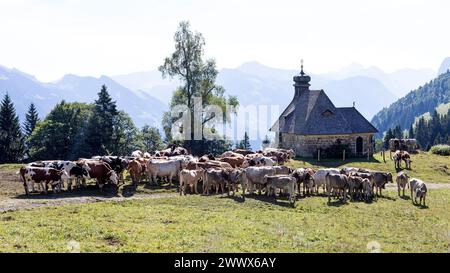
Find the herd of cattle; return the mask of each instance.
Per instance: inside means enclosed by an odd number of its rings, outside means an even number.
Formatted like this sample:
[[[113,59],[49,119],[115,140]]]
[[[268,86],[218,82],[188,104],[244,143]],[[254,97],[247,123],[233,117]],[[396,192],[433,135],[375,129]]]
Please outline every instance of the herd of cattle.
[[[342,199],[345,203],[347,198],[368,201],[382,195],[382,191],[387,183],[393,183],[393,174],[359,168],[345,167],[341,169],[332,168],[315,170],[308,168],[291,169],[283,164],[294,156],[293,150],[276,149],[272,148],[261,151],[236,150],[226,152],[217,158],[210,154],[199,158],[188,154],[187,150],[181,147],[173,147],[168,149],[151,154],[138,151],[133,152],[131,156],[122,157],[116,156],[96,156],[89,159],[83,158],[76,161],[41,161],[31,163],[21,168],[19,172],[26,194],[30,193],[29,184],[35,192],[35,183],[39,186],[40,190],[47,193],[49,185],[56,193],[66,186],[68,190],[85,187],[87,180],[94,179],[102,191],[105,184],[110,184],[118,188],[124,181],[124,171],[128,172],[134,186],[143,181],[157,185],[163,181],[168,182],[171,186],[175,179],[179,186],[179,191],[181,195],[189,191],[198,194],[200,185],[202,194],[209,195],[211,191],[226,193],[233,195],[241,188],[243,198],[247,192],[253,194],[256,189],[261,195],[263,191],[270,196],[278,194],[287,195],[291,203],[295,203],[296,196],[307,196],[319,193],[321,187],[326,194],[329,202],[334,198]],[[416,178],[410,179],[405,172],[399,172],[396,178],[399,196],[401,189],[405,195],[405,187],[410,187],[412,200],[417,204],[417,198],[420,198],[419,204],[425,204],[427,188],[424,182]],[[410,158],[406,164],[409,166]],[[396,153],[395,158],[400,155]]]

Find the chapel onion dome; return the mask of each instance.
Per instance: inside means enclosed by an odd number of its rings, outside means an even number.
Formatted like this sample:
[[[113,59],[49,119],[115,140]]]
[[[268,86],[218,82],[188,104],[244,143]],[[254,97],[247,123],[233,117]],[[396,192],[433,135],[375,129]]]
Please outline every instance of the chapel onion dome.
[[[294,76],[294,81],[296,84],[297,85],[305,85],[309,86],[310,85],[311,77],[305,74],[303,70],[303,62],[302,60],[301,70],[300,74],[296,76]]]

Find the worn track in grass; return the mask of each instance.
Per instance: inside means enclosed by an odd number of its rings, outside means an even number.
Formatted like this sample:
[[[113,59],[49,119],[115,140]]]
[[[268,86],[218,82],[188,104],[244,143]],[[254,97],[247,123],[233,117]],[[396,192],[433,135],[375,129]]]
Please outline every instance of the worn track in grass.
[[[86,196],[60,197],[56,194],[52,194],[48,196],[39,196],[39,198],[35,198],[27,199],[26,197],[20,198],[9,198],[4,200],[0,200],[0,212],[14,211],[24,209],[30,209],[47,206],[59,206],[75,204],[83,204],[101,202],[122,202],[132,200],[152,199],[161,198],[166,198],[168,197],[175,198],[180,195],[176,193],[159,193],[155,194],[137,194],[130,197],[116,196]],[[450,184],[427,184],[429,190],[440,189],[450,189]],[[389,184],[386,190],[397,190],[396,184]]]

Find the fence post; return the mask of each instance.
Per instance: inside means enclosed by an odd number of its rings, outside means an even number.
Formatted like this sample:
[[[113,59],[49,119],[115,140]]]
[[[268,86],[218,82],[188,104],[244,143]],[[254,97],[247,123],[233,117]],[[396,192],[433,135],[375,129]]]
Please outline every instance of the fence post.
[[[344,148],[343,153],[343,161],[345,161],[346,157],[346,151]]]
[[[382,154],[384,163],[386,163],[385,155],[385,151],[383,147]]]
[[[320,149],[318,149],[318,162],[320,162]]]

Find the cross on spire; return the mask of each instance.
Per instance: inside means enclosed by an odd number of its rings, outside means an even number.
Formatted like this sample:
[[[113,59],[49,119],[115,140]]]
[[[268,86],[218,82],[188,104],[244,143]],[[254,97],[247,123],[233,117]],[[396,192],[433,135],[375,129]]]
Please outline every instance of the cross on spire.
[[[304,60],[302,58],[301,61],[301,73],[300,73],[303,77],[305,74],[303,70],[304,65],[302,64],[304,64]]]

